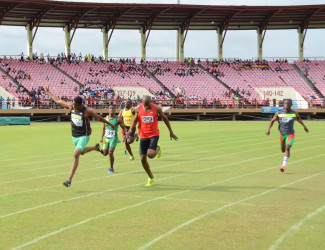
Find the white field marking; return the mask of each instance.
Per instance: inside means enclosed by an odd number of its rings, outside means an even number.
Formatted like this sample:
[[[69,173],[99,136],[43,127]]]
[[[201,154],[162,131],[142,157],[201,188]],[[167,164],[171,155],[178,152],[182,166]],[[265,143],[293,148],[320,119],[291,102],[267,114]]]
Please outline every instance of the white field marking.
[[[207,186],[215,185],[222,182],[226,182],[227,180],[222,181],[213,183],[208,185],[201,186],[197,188],[190,189],[159,197],[141,202],[128,206],[107,212],[71,225],[52,232],[39,237],[33,240],[20,245],[13,248],[14,249],[18,249],[29,246],[42,240],[65,231],[87,223],[89,222],[106,216],[112,214],[132,208],[138,207],[150,202],[163,199],[164,198],[181,193],[188,192],[193,190],[197,190],[203,188]],[[282,188],[291,185],[301,182],[305,180],[310,179],[323,173],[325,173],[325,171],[318,173],[311,176],[302,178],[297,181],[291,182],[269,190],[256,195],[254,195],[236,202],[231,203],[222,207],[216,209],[202,215],[194,218],[186,222],[171,230],[165,234],[160,236],[154,240],[146,244],[138,249],[143,249],[147,248],[155,243],[161,239],[166,237],[179,229],[207,216],[223,209],[238,204],[236,203],[241,203],[264,195]],[[307,159],[303,159],[299,161],[303,161]],[[242,176],[246,176],[250,174],[246,174]],[[239,175],[237,178],[241,178]],[[318,157],[317,155],[313,158]],[[256,172],[250,173],[252,174]]]
[[[303,181],[311,179],[325,173],[325,171],[322,171],[318,173],[307,177],[305,177],[300,179],[277,187],[258,194],[242,199],[236,202],[233,202],[203,214],[199,216],[193,218],[175,227],[164,234],[161,235],[157,237],[151,241],[138,248],[138,250],[141,250],[146,249],[161,240],[167,237],[185,227],[204,218],[222,210],[226,208],[231,207],[238,204],[260,197],[288,186],[296,184]],[[324,156],[324,154],[321,155]]]
[[[229,201],[225,201],[207,200],[193,199],[179,198],[175,198],[165,197],[167,198],[162,198],[162,200],[169,200],[180,201],[199,202],[215,204],[228,204],[231,202]],[[238,203],[237,205],[251,206],[258,207],[262,207],[281,208],[289,208],[286,206],[270,205],[264,204],[244,203]],[[113,196],[124,197],[143,198],[150,199],[155,198],[154,196],[150,196],[146,195],[147,196],[141,195],[121,194],[113,193]],[[310,207],[306,208],[301,208],[301,210],[312,210],[315,208],[311,208]]]
[[[204,141],[215,141],[217,140],[218,142],[223,141],[227,141],[234,138],[238,139],[255,138],[256,138],[256,134],[251,136],[247,136],[237,137],[238,136],[229,137],[225,136],[220,138],[226,138],[221,140],[219,138],[215,137],[206,138],[205,140],[201,140],[201,142]],[[33,162],[29,162],[22,164],[17,164],[8,166],[8,165],[2,166],[5,167],[12,167],[24,165],[29,165],[33,164],[40,163],[55,161],[60,160],[71,159],[73,154],[73,150],[68,154],[71,154],[71,156],[57,159],[52,159],[41,161]],[[57,165],[49,167],[44,168],[28,169],[20,170],[9,172],[0,173],[1,174],[13,173],[18,172],[24,171],[39,170],[49,168],[53,168],[61,166],[66,166],[66,164],[60,164],[62,165]],[[197,146],[193,146],[184,148],[177,148],[173,150],[170,151],[174,152],[175,151],[187,149],[201,147],[196,145]],[[172,144],[168,148],[178,147],[180,146],[176,144]],[[192,142],[187,142],[189,143],[182,143],[182,145],[193,144]],[[92,157],[96,155],[89,155],[91,156],[86,156],[88,157]],[[115,157],[116,159],[120,158],[124,158],[122,157]],[[213,144],[204,144],[207,145],[215,145]],[[221,144],[223,143],[217,143],[219,144],[217,145]]]
[[[64,172],[60,173],[57,173],[49,175],[34,177],[27,178],[10,181],[4,182],[0,182],[0,185],[3,184],[15,183],[21,181],[31,180],[43,178],[56,176],[70,173],[68,172]],[[242,147],[242,145],[237,145],[239,146],[232,146],[227,148],[213,149],[193,152],[196,153],[194,154],[199,153],[213,151],[228,149],[230,149],[238,147]],[[214,145],[219,145],[224,143],[212,143],[210,144],[204,144],[200,146],[194,146],[194,147],[195,148],[204,147]],[[78,171],[79,172],[80,172],[99,169],[107,167],[108,166],[103,167],[99,167],[83,169]],[[188,155],[188,153],[184,153],[184,154],[175,155],[171,155],[166,157],[167,158],[185,155]],[[269,142],[264,142],[260,143],[256,143],[244,145],[247,146],[256,145],[268,143]],[[253,141],[260,140],[260,138],[256,138],[257,139],[244,140],[239,142]],[[235,143],[235,141],[231,143],[228,144],[238,144],[237,140]],[[100,160],[94,160],[90,162],[93,162],[102,161],[102,159]],[[118,164],[114,166],[119,166],[125,164],[124,162],[123,164]],[[184,150],[189,149],[187,148],[182,148],[182,150]],[[171,151],[175,151],[177,150],[173,150]],[[191,147],[188,148],[194,148],[192,147]]]
[[[19,172],[36,170],[40,170],[50,168],[54,168],[62,166],[66,166],[68,164],[60,164],[62,165],[57,165],[43,168],[39,168],[29,169],[20,170],[8,172],[4,172],[0,173],[1,175],[4,174],[14,173]],[[217,144],[206,144],[199,146],[194,146],[183,148],[178,148],[171,150],[167,150],[167,152],[172,152],[182,150],[210,145],[217,145],[222,144],[224,143],[219,143]],[[256,138],[256,136],[246,136],[242,137],[229,137],[223,140],[214,139],[217,140],[218,140],[218,142],[222,141],[226,141],[233,138]],[[46,161],[39,161],[37,162],[32,162],[22,165],[28,165],[38,163],[42,163]],[[101,160],[93,160],[91,161],[83,161],[80,163],[96,162]],[[72,157],[73,152],[71,152],[71,157],[61,158],[59,159],[62,160],[67,159],[71,159]],[[167,148],[179,147],[179,145],[174,145],[176,144],[170,146]],[[118,157],[120,156],[115,157],[115,159],[125,158],[123,157],[125,156]],[[93,157],[97,155],[89,155],[91,156],[86,156],[89,157]],[[17,165],[13,165],[11,166],[4,166],[7,167],[13,167]],[[182,144],[182,146],[188,144],[193,144],[191,143],[185,143],[187,144]],[[248,140],[244,140],[242,141],[239,142],[248,141],[250,140]],[[206,139],[210,141],[212,140],[208,139]],[[18,164],[19,166],[22,164]],[[253,139],[256,140],[258,139]],[[47,160],[50,161],[52,160]]]
[[[41,188],[34,189],[30,189],[18,192],[9,193],[1,195],[0,194],[0,198],[5,197],[12,195],[14,195],[26,193],[35,191],[39,191],[51,188],[53,188],[61,186],[62,185],[52,185],[54,186],[49,186]],[[111,178],[115,176],[125,175],[126,174],[130,174],[134,173],[141,172],[141,170],[136,170],[134,171],[133,171],[117,174],[109,176],[105,176],[88,179],[74,182],[76,183],[80,183],[85,182],[102,179],[105,178]],[[170,164],[152,168],[153,169],[157,169],[166,167],[170,166],[179,165],[179,163],[175,163],[177,164]],[[303,148],[305,149],[297,150],[295,151],[301,151],[310,148]],[[274,146],[273,147],[269,147],[269,148],[273,148],[278,146]],[[301,144],[299,142],[295,144]],[[315,147],[310,147],[313,148]],[[320,138],[319,140],[321,140]],[[277,155],[276,153],[275,155]]]
[[[285,233],[281,235],[277,241],[268,249],[273,250],[274,250],[278,248],[278,247],[287,237],[291,236],[297,232],[298,232],[301,227],[302,226],[309,220],[313,217],[317,215],[325,210],[325,205],[323,205],[323,206],[317,209],[308,215],[296,224],[289,228]]]
[[[76,200],[78,199],[90,197],[96,195],[114,191],[128,188],[136,186],[143,185],[143,183],[137,183],[139,184],[134,184],[127,186],[111,189],[99,192],[89,194],[81,196],[75,197],[69,199],[61,200],[45,204],[25,209],[11,213],[3,215],[0,216],[0,219],[11,216],[19,214],[40,208],[41,208],[57,204],[66,201]],[[277,154],[272,154],[274,155],[269,155],[250,159],[238,162],[235,162],[222,165],[216,167],[212,167],[200,170],[198,170],[191,172],[171,176],[159,179],[158,181],[160,181],[174,178],[191,174],[198,173],[208,170],[216,169],[232,165],[240,164],[254,160],[257,160],[265,158],[272,156],[279,155]],[[257,173],[266,171],[275,168],[273,167],[266,169],[253,172],[253,173]],[[233,180],[237,178],[238,177],[234,177],[225,180]],[[217,158],[214,155],[213,157],[203,158],[206,159]],[[193,162],[198,161],[200,160],[190,160],[186,162]],[[309,157],[309,158],[302,159],[305,160],[310,159],[316,157]],[[175,194],[183,193],[185,191],[182,191]],[[310,148],[314,148],[318,146],[312,146],[314,147],[308,147]],[[177,163],[174,165],[178,165],[182,163]],[[296,162],[303,161],[301,160],[297,161],[294,162]],[[165,197],[169,197],[171,195],[169,195]],[[305,148],[304,150],[308,149],[309,148]],[[237,154],[235,153],[230,153],[233,154]],[[222,180],[220,183],[223,182]],[[252,174],[247,174],[250,175]],[[242,175],[245,176],[247,175]],[[242,177],[241,175],[240,178]]]
[[[35,189],[31,189],[23,191],[13,193],[9,193],[1,195],[0,194],[0,198],[8,196],[8,195],[25,193],[33,191],[37,191],[45,189],[54,187],[58,187],[60,185],[53,185],[55,186],[50,186],[42,188]],[[69,172],[64,172],[66,173],[61,173],[44,176],[28,178],[7,182],[0,183],[1,184],[5,184],[12,183],[20,181],[36,179],[48,177],[55,176],[63,174],[67,174]],[[77,183],[96,180],[97,180],[109,177],[107,176],[101,176],[103,177],[98,177],[90,179],[79,181],[77,181]],[[100,167],[85,169],[79,170],[79,172],[104,168],[107,166],[103,166],[105,167]],[[140,170],[136,170],[136,171],[127,172],[119,174],[113,175],[114,176],[127,174],[131,173],[140,172]],[[195,152],[196,153],[206,152],[215,150],[216,151],[221,149],[211,149],[212,150],[207,150]],[[261,143],[257,143],[245,145],[245,146],[254,145],[264,144],[268,142],[263,142]],[[166,158],[178,156],[187,155],[187,152],[186,154],[182,154],[169,156],[165,157]],[[254,150],[251,150],[247,151],[243,151],[235,153],[231,153],[230,155],[244,152],[256,151]],[[167,165],[161,166],[162,167],[177,165],[178,164],[171,164]],[[251,140],[244,140],[246,141],[250,141],[259,140],[259,138]],[[274,146],[272,147],[267,147],[270,148],[274,148],[278,146]],[[124,164],[118,164],[115,166],[119,166]],[[227,154],[225,155],[218,155],[221,156],[227,156]],[[159,167],[155,167],[157,168],[152,168],[154,169],[161,168]],[[222,148],[222,149],[223,150],[229,148]],[[322,139],[322,138],[318,139],[317,140],[323,140]],[[217,144],[210,144],[213,145],[219,145]],[[242,145],[238,146],[237,147],[242,147]],[[236,147],[230,147],[228,147],[231,148],[231,149]],[[312,141],[316,141],[316,140],[312,140]],[[235,142],[236,144],[239,142]],[[301,143],[296,143],[299,144]]]
[[[65,201],[73,200],[77,199],[91,196],[107,192],[114,191],[130,187],[137,186],[142,184],[144,183],[139,183],[132,185],[108,190],[94,193],[69,199],[67,200],[62,200],[55,202],[49,203],[35,207],[22,210],[21,211],[26,212],[34,209],[43,207],[56,204]],[[8,193],[0,196],[0,198],[9,196],[9,195],[25,193],[33,191],[38,191],[53,187],[57,187],[60,185],[56,185],[54,186],[46,187],[42,188],[29,190],[13,193]],[[253,150],[244,151],[227,154],[219,155],[206,158],[203,158],[203,160],[206,159],[216,158],[228,155],[232,155],[240,153],[251,152],[249,151],[254,151],[256,150],[254,148]],[[78,183],[88,181],[96,180],[104,178],[110,178],[118,175],[114,175],[112,176],[107,176],[99,177],[81,181],[78,181]],[[189,172],[184,174],[176,175],[170,177],[159,179],[161,180],[178,177],[179,176],[187,175],[188,174],[195,173],[198,171],[193,171],[195,172]],[[170,166],[179,165],[183,163],[174,163],[172,164],[165,165],[158,167],[152,169],[164,168]],[[136,171],[127,172],[119,174],[119,175],[123,175],[138,172],[142,172],[142,170],[134,170]],[[278,152],[277,154],[269,155],[261,157],[262,158],[263,158],[280,154]],[[187,162],[195,162],[200,160],[190,160],[188,161],[184,161]],[[17,212],[11,213],[10,216],[15,214],[20,213],[19,211]],[[0,216],[0,219],[4,217],[7,217],[7,215],[2,215],[4,216]],[[207,170],[213,169],[217,167],[212,167],[214,168],[208,168]],[[257,150],[262,149],[266,149],[264,148],[258,148],[260,149],[256,149]],[[226,164],[228,165],[226,166],[234,164],[232,162],[231,164]],[[310,148],[314,148],[316,146],[314,146]],[[302,149],[305,150],[309,148],[307,148]],[[270,148],[271,147],[266,147],[266,148]],[[274,146],[272,147],[276,147],[278,146]],[[299,151],[301,150],[296,150]]]
[[[2,160],[0,160],[0,162],[9,161],[17,161],[25,159],[35,158],[47,156],[53,156],[65,154],[70,154],[74,153],[72,151],[70,152],[59,153],[53,154],[47,154],[31,156],[19,158],[14,158]],[[224,138],[228,138],[228,136],[223,136],[219,137],[215,136],[207,136],[207,140],[211,138],[217,138],[215,139]],[[189,141],[194,141],[198,139],[196,138],[192,139],[189,139],[181,140],[186,142]],[[250,135],[250,134],[254,135],[255,134],[256,136],[256,133],[248,133],[245,135]],[[203,137],[199,139],[206,138],[204,137]],[[187,143],[185,144],[189,144],[191,143]],[[239,136],[238,138],[240,138]]]

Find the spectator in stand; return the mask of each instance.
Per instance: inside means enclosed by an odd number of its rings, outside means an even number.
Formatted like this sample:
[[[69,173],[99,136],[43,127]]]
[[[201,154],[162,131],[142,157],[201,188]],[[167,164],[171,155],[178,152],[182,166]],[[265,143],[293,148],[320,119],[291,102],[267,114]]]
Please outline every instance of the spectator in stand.
[[[15,101],[16,101],[15,97],[13,97],[12,102],[12,108],[16,107],[15,106]]]
[[[10,99],[11,98],[7,97],[7,109],[10,109]]]
[[[0,109],[2,109],[4,99],[1,95],[0,98]]]

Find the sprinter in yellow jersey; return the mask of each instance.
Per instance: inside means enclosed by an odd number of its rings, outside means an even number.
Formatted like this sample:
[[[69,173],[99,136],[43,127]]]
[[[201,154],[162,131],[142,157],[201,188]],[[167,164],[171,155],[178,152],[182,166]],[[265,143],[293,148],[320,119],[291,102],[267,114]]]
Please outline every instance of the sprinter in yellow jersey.
[[[128,139],[126,139],[125,135],[129,130],[135,118],[135,111],[132,107],[132,101],[130,100],[128,100],[125,105],[125,107],[124,109],[120,111],[119,116],[120,117],[122,118],[126,129],[126,131],[122,131],[123,138],[122,141],[126,143],[125,144],[126,149],[130,155],[130,157],[129,161],[133,161],[134,160],[134,156],[131,149],[130,144],[132,144],[137,136],[137,134],[135,134],[135,129]]]

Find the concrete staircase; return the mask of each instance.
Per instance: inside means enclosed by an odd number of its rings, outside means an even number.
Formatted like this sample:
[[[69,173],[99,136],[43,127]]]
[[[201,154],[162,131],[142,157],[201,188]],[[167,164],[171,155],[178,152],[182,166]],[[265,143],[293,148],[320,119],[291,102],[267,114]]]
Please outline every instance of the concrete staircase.
[[[220,84],[226,88],[226,89],[230,90],[232,88],[224,82],[218,78],[217,78],[206,69],[201,65],[199,64],[196,65],[201,69],[207,74],[210,76]],[[234,93],[236,96],[240,97],[244,97],[242,95],[238,93],[237,95]]]
[[[18,84],[20,83],[4,70],[4,69],[0,67],[0,71],[9,78],[12,82],[18,86],[20,85],[23,88],[23,90],[22,92],[24,92],[28,94],[30,96],[32,96],[30,92],[22,85]]]
[[[82,86],[84,85],[70,75],[66,73],[66,72],[62,70],[58,67],[56,65],[50,64],[50,65],[64,75],[77,84],[81,87]]]
[[[292,66],[296,71],[304,80],[312,89],[318,96],[320,98],[324,98],[324,96],[314,84],[305,76],[301,76],[301,72],[299,68],[298,69],[297,65],[293,64],[291,64]]]
[[[147,74],[148,75],[164,90],[166,93],[166,91],[169,92],[169,93],[171,97],[175,97],[175,96],[163,83],[159,80],[145,67],[140,63],[141,64],[138,64]]]

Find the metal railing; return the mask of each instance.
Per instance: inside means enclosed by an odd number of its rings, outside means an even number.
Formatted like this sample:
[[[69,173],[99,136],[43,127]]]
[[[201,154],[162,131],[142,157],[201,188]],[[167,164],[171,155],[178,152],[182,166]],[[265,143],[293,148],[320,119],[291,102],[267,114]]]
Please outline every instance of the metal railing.
[[[274,101],[272,100],[268,102],[263,100],[253,101],[238,101],[229,99],[219,100],[174,100],[171,99],[167,100],[154,100],[153,103],[163,106],[167,106],[176,109],[259,109],[262,107],[283,107],[283,101]],[[0,110],[7,109],[64,109],[51,100],[36,101],[23,100],[9,101],[3,100],[5,101],[0,102]],[[122,99],[117,99],[115,100],[105,100],[85,101],[85,105],[89,108],[98,109],[108,109],[109,106],[112,105],[116,108],[124,108],[126,100]],[[306,101],[300,100],[295,100],[293,105],[293,109],[298,109],[321,108],[325,108],[325,102],[317,100]],[[133,100],[133,107],[138,105],[143,101],[139,100]]]

